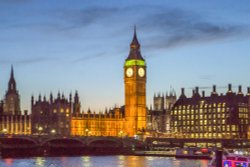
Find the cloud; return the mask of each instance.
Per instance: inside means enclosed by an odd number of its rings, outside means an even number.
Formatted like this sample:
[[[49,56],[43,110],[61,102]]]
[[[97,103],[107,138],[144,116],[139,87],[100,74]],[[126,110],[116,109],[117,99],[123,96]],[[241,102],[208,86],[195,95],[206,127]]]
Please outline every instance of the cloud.
[[[203,15],[202,16],[197,13],[181,9],[172,8],[165,6],[134,5],[126,6],[120,6],[116,5],[110,6],[90,6],[86,5],[86,6],[76,8],[76,7],[67,8],[63,7],[46,8],[37,10],[23,11],[27,14],[20,14],[20,19],[16,21],[2,20],[2,22],[6,24],[0,24],[0,28],[5,29],[15,28],[18,29],[22,28],[26,30],[31,29],[37,31],[42,31],[43,34],[50,36],[51,34],[81,39],[91,34],[91,38],[101,38],[101,40],[124,37],[124,27],[132,26],[136,24],[140,32],[149,40],[145,40],[143,46],[152,50],[172,48],[197,43],[215,41],[237,36],[241,37],[249,33],[249,27],[242,25],[236,25],[232,23],[223,23],[209,19]],[[91,26],[96,26],[100,32],[93,33]],[[93,58],[89,55],[89,58],[84,58],[84,60]]]
[[[201,42],[209,42],[209,41],[225,39],[225,38],[239,36],[243,34],[249,33],[249,27],[241,25],[230,24],[230,23],[227,24],[214,21],[209,21],[209,19],[198,15],[199,14],[188,11],[178,9],[160,8],[156,13],[151,13],[145,16],[142,20],[139,25],[146,31],[157,32],[150,37],[152,40],[148,43],[146,47],[155,48],[159,48],[161,49],[175,47],[182,45],[184,45]]]
[[[67,26],[63,27],[62,30],[65,30],[77,28],[81,27],[88,26],[93,23],[99,21],[109,21],[111,18],[113,16],[118,13],[119,13],[120,9],[118,8],[113,8],[99,7],[95,6],[97,7],[91,7],[79,10],[68,10],[59,12],[60,19],[64,20],[67,22]]]
[[[78,58],[74,60],[73,59],[73,63],[77,63],[87,61],[93,59],[100,58],[105,56],[105,52],[100,52],[102,53],[98,53],[93,55],[89,55]]]

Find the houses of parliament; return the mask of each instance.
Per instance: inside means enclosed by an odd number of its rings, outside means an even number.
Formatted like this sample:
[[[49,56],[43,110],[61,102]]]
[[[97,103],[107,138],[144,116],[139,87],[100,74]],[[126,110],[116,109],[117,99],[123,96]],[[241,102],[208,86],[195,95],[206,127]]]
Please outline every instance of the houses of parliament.
[[[78,93],[76,92],[73,97],[71,93],[67,98],[63,93],[59,93],[55,96],[51,93],[49,97],[43,97],[40,95],[36,99],[32,94],[31,101],[31,113],[29,116],[26,111],[22,115],[20,108],[20,97],[16,87],[13,66],[11,69],[11,73],[7,92],[3,101],[1,101],[0,110],[1,119],[0,128],[1,133],[10,134],[23,134],[56,135],[73,135],[86,136],[90,135],[97,136],[127,136],[132,137],[139,134],[143,134],[146,130],[147,109],[146,106],[146,80],[147,76],[146,67],[146,62],[141,54],[140,48],[140,44],[137,38],[136,29],[135,29],[132,41],[130,45],[130,52],[124,63],[124,78],[125,100],[125,105],[119,108],[114,108],[107,110],[103,113],[96,113],[89,110],[85,112],[81,112],[81,106]]]
[[[104,113],[91,113],[90,110],[85,113],[76,112],[72,115],[71,122],[71,135],[80,135],[109,136],[127,136],[132,137],[136,135],[144,133],[146,129],[146,116],[147,112],[146,107],[146,63],[144,59],[141,54],[140,48],[135,29],[134,34],[132,41],[130,45],[130,51],[128,56],[124,64],[124,77],[125,99],[125,105],[120,108],[114,108]]]
[[[56,96],[51,93],[49,97],[39,95],[36,99],[32,94],[31,101],[31,114],[26,111],[22,112],[20,108],[20,97],[14,75],[14,70],[12,66],[7,90],[2,101],[0,101],[0,134],[23,135],[54,135],[95,136],[112,136],[129,137],[140,136],[146,134],[155,134],[168,133],[169,137],[180,138],[225,139],[250,139],[250,86],[246,95],[243,94],[242,87],[239,86],[238,92],[233,92],[231,83],[226,94],[218,94],[214,85],[210,96],[205,96],[204,90],[200,96],[198,87],[194,88],[192,97],[186,97],[183,87],[180,97],[177,100],[175,91],[171,90],[169,94],[158,94],[153,97],[154,102],[154,106],[148,109],[146,105],[146,92],[147,70],[146,62],[141,53],[140,48],[140,44],[137,38],[136,30],[135,29],[128,56],[125,60],[123,68],[124,84],[124,92],[125,104],[121,107],[115,107],[104,112],[97,113],[93,112],[89,109],[85,112],[81,111],[81,107],[80,98],[77,91],[72,95],[67,96],[59,92]]]

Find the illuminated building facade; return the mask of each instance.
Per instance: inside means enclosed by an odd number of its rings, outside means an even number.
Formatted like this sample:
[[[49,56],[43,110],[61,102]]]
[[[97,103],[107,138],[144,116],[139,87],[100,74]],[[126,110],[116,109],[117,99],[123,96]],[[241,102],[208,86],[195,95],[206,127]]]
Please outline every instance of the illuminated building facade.
[[[18,92],[16,88],[16,82],[14,77],[14,73],[13,66],[11,68],[10,80],[9,78],[8,89],[5,95],[5,99],[1,101],[0,106],[0,133],[5,134],[14,134],[19,135],[30,134],[31,132],[31,122],[30,115],[27,114],[27,111],[24,112],[26,113],[22,115],[20,107],[20,97]]]
[[[183,138],[225,139],[246,139],[248,138],[247,134],[249,125],[250,113],[249,107],[250,105],[250,87],[246,95],[243,94],[241,86],[239,86],[238,92],[233,92],[231,84],[229,84],[227,93],[219,95],[216,91],[216,86],[213,86],[213,90],[210,97],[205,97],[204,90],[200,96],[199,92],[199,88],[197,86],[193,92],[193,96],[189,98],[185,97],[184,90],[183,88],[180,98],[178,99],[171,112],[171,129],[173,133],[176,137]]]
[[[146,63],[142,56],[141,55],[140,49],[140,45],[137,39],[136,33],[135,29],[133,39],[130,45],[130,51],[129,55],[126,60],[124,66],[124,73],[125,95],[125,110],[126,128],[125,130],[128,136],[133,136],[139,133],[143,133],[145,131],[146,127],[146,73]]]
[[[176,101],[176,94],[174,90],[171,90],[169,94],[167,92],[166,95],[162,94],[154,95],[153,102],[154,105],[152,109],[152,107],[148,110],[147,119],[147,129],[148,129],[155,132],[170,132],[170,112],[172,108]]]
[[[45,97],[41,98],[41,95],[39,95],[38,100],[34,102],[34,98],[33,95],[31,99],[32,119],[32,134],[54,135],[70,135],[71,131],[70,125],[71,123],[71,115],[73,114],[77,115],[78,113],[77,109],[78,109],[80,104],[79,101],[78,93],[76,91],[74,99],[74,102],[72,102],[72,95],[70,94],[68,99],[62,94],[58,93],[57,98],[54,99],[52,94],[50,94],[50,97],[48,101]]]
[[[71,118],[71,135],[82,136],[122,136],[126,135],[124,129],[125,131],[124,107],[121,108],[117,108],[111,109],[108,112],[107,110],[103,113],[99,113],[91,112],[89,109],[85,114],[84,112],[77,116]]]
[[[31,120],[30,115],[26,114],[28,113],[26,111],[25,114],[21,115],[1,115],[0,118],[0,128],[1,134],[6,134],[23,135],[27,135],[31,134]]]
[[[125,106],[120,108],[115,108],[104,113],[93,113],[89,110],[88,112],[77,115],[72,116],[71,123],[71,135],[90,135],[117,136],[128,136],[133,137],[134,135],[141,134],[145,131],[146,127],[146,65],[145,61],[141,55],[140,50],[140,45],[137,39],[136,31],[135,29],[133,39],[130,45],[130,51],[129,55],[125,61],[124,68],[125,99]]]

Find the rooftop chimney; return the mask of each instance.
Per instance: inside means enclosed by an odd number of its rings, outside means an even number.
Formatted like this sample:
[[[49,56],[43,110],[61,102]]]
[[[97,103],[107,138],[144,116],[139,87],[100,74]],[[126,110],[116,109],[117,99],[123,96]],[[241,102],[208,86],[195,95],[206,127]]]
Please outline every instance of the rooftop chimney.
[[[181,94],[180,98],[186,98],[185,93],[185,89],[183,88],[181,88]]]
[[[181,95],[185,95],[185,89],[183,88],[181,88]]]
[[[238,94],[242,94],[242,87],[243,86],[239,85],[238,90]]]
[[[199,87],[195,87],[195,93],[198,94],[199,94]]]
[[[228,84],[228,92],[232,92],[232,85],[230,84]]]
[[[213,85],[213,92],[215,95],[216,91],[216,85]]]
[[[205,91],[202,91],[202,97],[205,97]]]

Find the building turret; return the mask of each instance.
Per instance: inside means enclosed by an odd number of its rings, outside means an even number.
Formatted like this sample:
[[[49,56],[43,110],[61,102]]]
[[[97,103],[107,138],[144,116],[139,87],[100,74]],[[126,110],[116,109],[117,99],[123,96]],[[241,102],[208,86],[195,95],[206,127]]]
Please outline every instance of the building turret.
[[[41,102],[41,94],[39,94],[38,101]]]
[[[31,99],[31,106],[35,105],[34,104],[34,96],[32,94]]]
[[[50,102],[52,105],[53,101],[53,96],[51,91],[50,96]]]
[[[73,111],[73,115],[77,116],[78,115],[80,114],[81,106],[78,93],[76,90],[74,98]]]
[[[14,73],[13,66],[11,66],[11,72],[9,81],[8,86],[8,90],[9,94],[11,91],[12,93],[16,93],[16,82],[14,77]]]
[[[16,89],[16,82],[14,76],[14,71],[13,66],[11,66],[11,70],[10,77],[8,84],[8,89],[5,96],[4,105],[4,110],[3,114],[10,115],[19,115],[21,114],[20,103],[20,97],[18,91]]]

